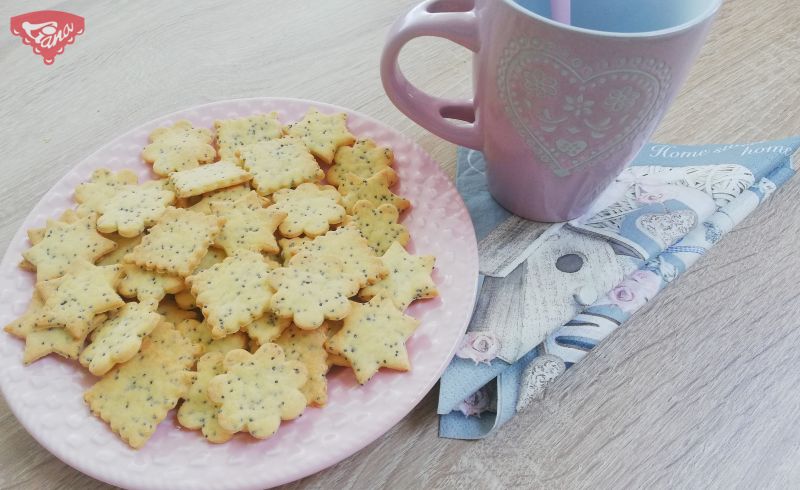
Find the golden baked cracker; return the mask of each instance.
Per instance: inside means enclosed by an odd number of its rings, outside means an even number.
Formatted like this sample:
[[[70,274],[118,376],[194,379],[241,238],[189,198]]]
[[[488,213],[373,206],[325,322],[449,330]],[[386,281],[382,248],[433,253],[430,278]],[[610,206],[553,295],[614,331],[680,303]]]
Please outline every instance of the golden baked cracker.
[[[351,215],[347,216],[344,221],[345,226],[357,229],[367,240],[371,248],[379,255],[383,255],[395,241],[404,246],[408,243],[410,236],[406,227],[398,223],[399,213],[398,209],[392,204],[383,204],[377,206],[369,201],[362,200],[356,202],[351,211]]]
[[[320,181],[325,175],[314,157],[302,142],[293,138],[284,138],[247,146],[238,151],[244,168],[253,175],[252,184],[259,194],[266,196],[282,188],[293,188],[302,183]]]
[[[46,303],[35,320],[36,329],[63,327],[75,338],[84,338],[91,329],[93,320],[96,315],[121,307],[125,303],[115,290],[120,274],[120,266],[105,266],[99,267],[84,260],[74,262],[62,277],[38,283],[36,287]]]
[[[25,340],[25,348],[23,354],[23,363],[29,364],[52,353],[56,354],[69,359],[77,359],[85,341],[85,336],[81,338],[75,338],[62,327],[58,327],[41,330],[35,328],[35,321],[44,305],[40,294],[34,290],[32,299],[25,313],[20,317],[4,327],[5,331],[17,337]],[[92,326],[95,327],[105,319],[105,315],[96,315]]]
[[[115,232],[124,237],[133,237],[141,234],[145,228],[153,225],[153,224],[169,205],[175,203],[175,194],[158,183],[148,182],[138,185],[125,185],[117,187],[101,208],[101,214],[97,220],[97,229],[103,233],[111,233]]]
[[[134,237],[123,237],[116,233],[112,233],[105,236],[116,243],[116,248],[101,257],[96,263],[102,266],[119,264],[123,263],[124,257],[134,249],[141,241],[143,235],[139,235]]]
[[[248,338],[246,334],[242,332],[236,332],[221,338],[216,339],[212,337],[211,328],[206,322],[202,322],[191,319],[185,320],[177,324],[177,329],[188,339],[199,348],[199,352],[203,354],[211,352],[217,352],[223,355],[229,351],[235,349],[242,349],[246,347],[248,343]]]
[[[31,244],[35,245],[41,241],[45,235],[46,227],[40,228],[32,228],[27,231],[28,239]],[[71,209],[67,209],[62,214],[57,221],[64,223],[73,223],[81,218],[76,211]],[[36,272],[36,266],[29,262],[27,259],[23,258],[19,265],[19,267],[27,271]]]
[[[126,263],[122,265],[123,274],[117,287],[119,293],[123,296],[129,298],[137,298],[141,301],[150,301],[157,303],[163,299],[166,294],[177,294],[185,288],[184,279],[180,276],[156,272],[143,269],[135,264]]]
[[[138,183],[138,176],[133,171],[126,169],[120,170],[116,174],[107,169],[96,169],[92,174],[90,181],[79,184],[76,188],[74,194],[74,198],[78,205],[76,211],[78,215],[83,216],[94,213],[100,213],[108,201],[115,193],[118,188],[127,185],[133,185]]]
[[[215,163],[204,165],[194,169],[175,172],[169,175],[169,179],[178,197],[190,197],[250,181],[252,176],[236,164],[228,161],[220,161]]]
[[[195,274],[209,268],[214,265],[223,261],[227,256],[224,251],[214,247],[210,247],[207,254],[203,258],[198,266],[194,270],[191,274]],[[188,288],[174,294],[174,299],[177,306],[183,309],[189,310],[197,307],[195,300],[195,297]]]
[[[213,162],[216,152],[211,145],[213,139],[210,130],[203,128],[194,128],[190,122],[182,120],[169,127],[163,127],[155,129],[150,135],[150,143],[143,149],[142,156],[145,162],[152,164],[154,173],[161,176],[167,176],[174,172],[196,168],[202,163]]]
[[[173,297],[171,296],[167,296],[159,302],[158,306],[156,311],[164,318],[166,322],[176,325],[185,320],[192,319],[198,319],[200,316],[197,311],[189,309],[190,310],[183,309],[177,306]]]
[[[284,330],[290,326],[291,322],[291,318],[284,318],[277,316],[273,311],[267,311],[264,315],[243,327],[243,329],[251,339],[256,341],[260,345],[272,342],[280,336]]]
[[[405,342],[417,328],[419,321],[402,313],[390,298],[378,294],[368,303],[352,303],[352,313],[344,320],[342,329],[327,341],[326,347],[330,353],[341,355],[350,363],[358,382],[363,385],[382,367],[406,372],[410,367]]]
[[[185,396],[195,379],[195,373],[187,370],[189,343],[168,323],[162,323],[143,341],[141,351],[126,363],[117,366],[85,392],[84,399],[94,414],[109,424],[112,430],[135,449],[141,448],[154,433],[158,425],[177,404],[181,397]],[[152,338],[157,333],[168,341]]]
[[[45,236],[46,228],[42,227],[43,228],[34,228],[27,230],[27,235],[29,240],[32,245],[39,243]],[[66,209],[56,221],[69,224],[78,221],[82,216],[72,209]]]
[[[185,369],[189,369],[195,366],[197,360],[202,353],[202,349],[185,336],[177,328],[175,324],[162,320],[156,327],[146,338],[146,341],[159,348],[165,351],[169,351],[173,359]]]
[[[333,255],[341,260],[344,272],[351,275],[357,279],[360,287],[374,283],[388,274],[388,270],[381,258],[376,256],[365,238],[356,230],[352,228],[340,228],[317,237],[309,242],[305,242],[297,248],[298,255],[303,253],[313,256]]]
[[[395,242],[383,256],[382,259],[389,271],[388,275],[379,281],[362,289],[359,293],[359,298],[368,300],[376,295],[382,294],[392,299],[398,307],[404,310],[412,302],[418,299],[430,298],[438,296],[437,288],[431,277],[431,275],[435,260],[435,256],[418,256],[409,254],[399,243]]]
[[[357,201],[366,200],[377,206],[388,203],[394,205],[400,212],[410,207],[410,201],[391,192],[389,188],[396,178],[396,174],[389,167],[368,178],[362,178],[352,174],[347,174],[339,187],[339,190],[342,196],[342,203],[350,214]]]
[[[148,270],[185,276],[191,273],[200,262],[220,230],[223,221],[218,217],[178,208],[168,208],[134,250],[124,258],[125,262],[133,263]]]
[[[280,138],[283,134],[283,127],[278,118],[278,113],[274,111],[266,114],[257,114],[236,119],[218,120],[214,122],[217,135],[218,154],[221,160],[237,162],[237,151],[245,146]]]
[[[264,207],[261,199],[255,191],[251,191],[233,203],[212,203],[211,207],[214,214],[224,219],[224,223],[215,241],[216,246],[223,249],[229,256],[238,250],[248,250],[257,252],[276,253],[280,251],[274,234],[279,225],[287,216],[286,212]]]
[[[328,352],[327,363],[329,368],[333,366],[347,367],[351,367],[349,361],[340,355]],[[327,321],[322,325],[327,327],[327,339],[333,338],[332,337],[341,330],[344,321]],[[327,341],[326,339],[326,349],[327,351]]]
[[[184,427],[195,430],[200,429],[204,437],[212,443],[222,443],[228,441],[234,434],[222,428],[217,421],[218,405],[210,400],[207,393],[208,382],[214,377],[225,373],[224,362],[224,355],[218,352],[208,352],[198,360],[196,370],[197,374],[195,380],[178,410],[177,415],[178,422]]]
[[[231,203],[248,194],[251,190],[248,183],[244,183],[208,192],[199,197],[201,199],[189,207],[190,210],[204,213],[205,214],[212,214],[211,204],[217,202],[222,202]],[[264,206],[270,205],[270,201],[262,197]]]
[[[312,329],[319,327],[325,319],[340,320],[350,312],[350,306],[348,298],[356,294],[359,288],[359,281],[350,274],[345,273],[342,261],[335,256],[299,254],[291,259],[285,267],[273,270],[269,278],[269,283],[275,291],[270,301],[270,308],[279,316],[293,319],[294,323],[301,328]]]
[[[129,360],[137,354],[142,344],[142,339],[154,329],[161,321],[161,316],[153,310],[154,304],[130,302],[124,305],[118,310],[112,313],[104,323],[95,329],[91,336],[91,343],[81,352],[79,362],[96,376],[102,376],[110,370],[117,364],[121,364]]]
[[[355,142],[355,138],[348,130],[346,125],[347,117],[346,113],[326,114],[321,113],[314,107],[308,109],[302,120],[288,126],[286,132],[288,136],[302,140],[312,154],[325,163],[330,164],[333,160],[335,152],[340,146],[351,145]]]
[[[23,257],[36,267],[37,281],[41,281],[55,278],[64,274],[67,268],[76,261],[83,260],[93,263],[99,258],[116,247],[115,243],[99,234],[95,229],[96,215],[91,214],[73,223],[63,223],[56,221],[48,220],[44,237],[37,243],[23,253]]]
[[[235,332],[264,314],[272,294],[268,286],[268,280],[271,275],[270,267],[259,253],[244,250],[240,250],[205,271],[187,277],[186,281],[196,298],[196,303],[200,306],[207,321],[211,327],[214,338],[220,338]]]
[[[327,403],[327,381],[326,374],[328,370],[327,355],[324,344],[327,339],[327,327],[323,324],[320,328],[313,330],[303,330],[294,325],[285,330],[282,335],[273,342],[281,347],[287,360],[297,360],[305,365],[308,375],[308,380],[300,389],[307,400],[308,405],[322,407]]]
[[[297,252],[302,245],[312,240],[312,238],[301,236],[296,238],[282,238],[278,239],[278,243],[281,250],[280,253],[280,258],[282,263],[288,262]]]
[[[185,310],[191,310],[197,308],[194,296],[189,289],[184,289],[179,292],[174,294],[174,301],[178,308]]]
[[[221,427],[231,432],[248,431],[254,438],[265,439],[275,434],[282,420],[291,420],[302,414],[306,405],[306,399],[299,389],[306,383],[308,376],[306,367],[300,361],[286,360],[282,349],[275,344],[269,343],[260,347],[254,355],[244,350],[232,350],[225,356],[224,363],[226,373],[213,377],[209,383],[207,392],[212,401],[221,405],[216,417]]]
[[[393,162],[393,154],[390,148],[377,146],[372,139],[360,139],[352,146],[343,146],[338,149],[334,157],[334,162],[326,174],[326,178],[329,183],[336,186],[340,185],[345,179],[346,175],[351,173],[359,177],[368,178],[382,170],[391,166]]]
[[[273,194],[274,203],[269,209],[286,212],[287,216],[278,228],[283,237],[292,238],[297,237],[303,234],[312,237],[323,234],[330,229],[330,225],[341,223],[346,214],[345,209],[341,205],[341,196],[336,189],[331,186],[321,186],[310,183],[299,184],[296,189],[281,189]]]

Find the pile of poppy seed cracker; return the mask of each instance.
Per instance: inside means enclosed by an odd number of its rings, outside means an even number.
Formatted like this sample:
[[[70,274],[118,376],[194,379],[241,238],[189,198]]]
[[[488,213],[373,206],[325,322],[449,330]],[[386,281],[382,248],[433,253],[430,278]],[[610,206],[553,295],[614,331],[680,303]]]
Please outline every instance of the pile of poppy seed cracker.
[[[346,113],[324,114],[311,107],[301,121],[284,126],[276,112],[214,122],[215,132],[184,121],[154,130],[141,156],[159,178],[140,183],[134,171],[99,169],[75,190],[76,207],[28,233],[31,244],[19,266],[36,275],[36,283],[28,310],[4,330],[25,341],[23,360],[27,365],[52,353],[75,361],[99,379],[83,395],[90,409],[133,448],[141,448],[172,409],[178,406],[177,419],[186,428],[199,429],[210,442],[223,443],[241,431],[263,439],[275,434],[282,420],[296,419],[308,405],[321,407],[327,403],[327,374],[333,365],[351,369],[359,383],[366,383],[381,367],[404,371],[410,369],[405,343],[420,323],[403,312],[413,301],[438,295],[431,275],[435,257],[408,254],[409,232],[398,220],[411,203],[390,190],[397,182],[392,151],[368,139],[357,139],[348,130]]]

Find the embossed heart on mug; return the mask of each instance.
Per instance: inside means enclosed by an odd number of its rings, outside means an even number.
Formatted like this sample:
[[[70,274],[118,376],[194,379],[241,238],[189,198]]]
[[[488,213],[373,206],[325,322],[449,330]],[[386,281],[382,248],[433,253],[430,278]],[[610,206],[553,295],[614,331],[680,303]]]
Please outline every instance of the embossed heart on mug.
[[[580,168],[614,157],[615,152],[625,149],[641,132],[641,128],[652,121],[669,85],[669,71],[665,64],[654,59],[635,58],[587,63],[580,59],[555,52],[553,47],[532,38],[511,42],[499,64],[497,81],[506,111],[519,133],[536,153],[558,175],[567,175]]]
[[[573,141],[569,141],[564,139],[560,139],[556,142],[556,146],[558,150],[572,157],[576,156],[585,150],[587,146],[586,142],[582,140]]]

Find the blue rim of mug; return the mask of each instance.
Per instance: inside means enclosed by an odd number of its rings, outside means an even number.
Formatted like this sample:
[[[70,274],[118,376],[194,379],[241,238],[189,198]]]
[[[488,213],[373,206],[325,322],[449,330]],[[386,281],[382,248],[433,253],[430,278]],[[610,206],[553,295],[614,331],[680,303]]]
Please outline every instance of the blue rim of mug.
[[[723,0],[715,0],[711,2],[708,9],[701,14],[682,24],[669,28],[651,31],[633,32],[623,32],[605,31],[590,29],[564,24],[526,9],[521,6],[514,0],[504,0],[504,2],[512,8],[528,16],[536,19],[553,26],[585,34],[605,37],[624,38],[644,38],[657,37],[674,34],[688,29],[704,22],[715,14],[721,7]]]

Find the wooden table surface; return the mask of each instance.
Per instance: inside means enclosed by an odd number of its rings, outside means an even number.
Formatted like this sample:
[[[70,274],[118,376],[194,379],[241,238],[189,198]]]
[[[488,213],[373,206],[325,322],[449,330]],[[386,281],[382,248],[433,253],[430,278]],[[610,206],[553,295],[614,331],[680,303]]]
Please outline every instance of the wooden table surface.
[[[800,267],[795,237],[800,236],[800,179],[795,179],[721,242],[701,262],[554,384],[547,397],[484,442],[467,442],[438,439],[435,389],[396,427],[362,451],[331,468],[294,484],[290,488],[455,488],[710,487],[800,488],[800,330],[793,310],[798,302],[797,278]],[[379,55],[388,28],[415,0],[285,1],[102,2],[78,1],[1,2],[0,20],[35,9],[55,8],[86,17],[86,32],[48,67],[5,28],[0,30],[0,117],[2,132],[0,215],[0,251],[4,248],[30,208],[68,169],[110,139],[150,119],[181,108],[222,99],[257,96],[282,96],[315,99],[345,106],[381,119],[419,142],[452,175],[456,148],[411,123],[384,96],[378,76]],[[800,10],[793,0],[727,0],[688,82],[654,138],[658,141],[678,143],[744,142],[800,134]],[[58,461],[31,439],[0,399],[0,488],[108,488]],[[410,78],[426,90],[455,97],[469,95],[469,53],[442,40],[424,39],[411,43],[400,60]]]

